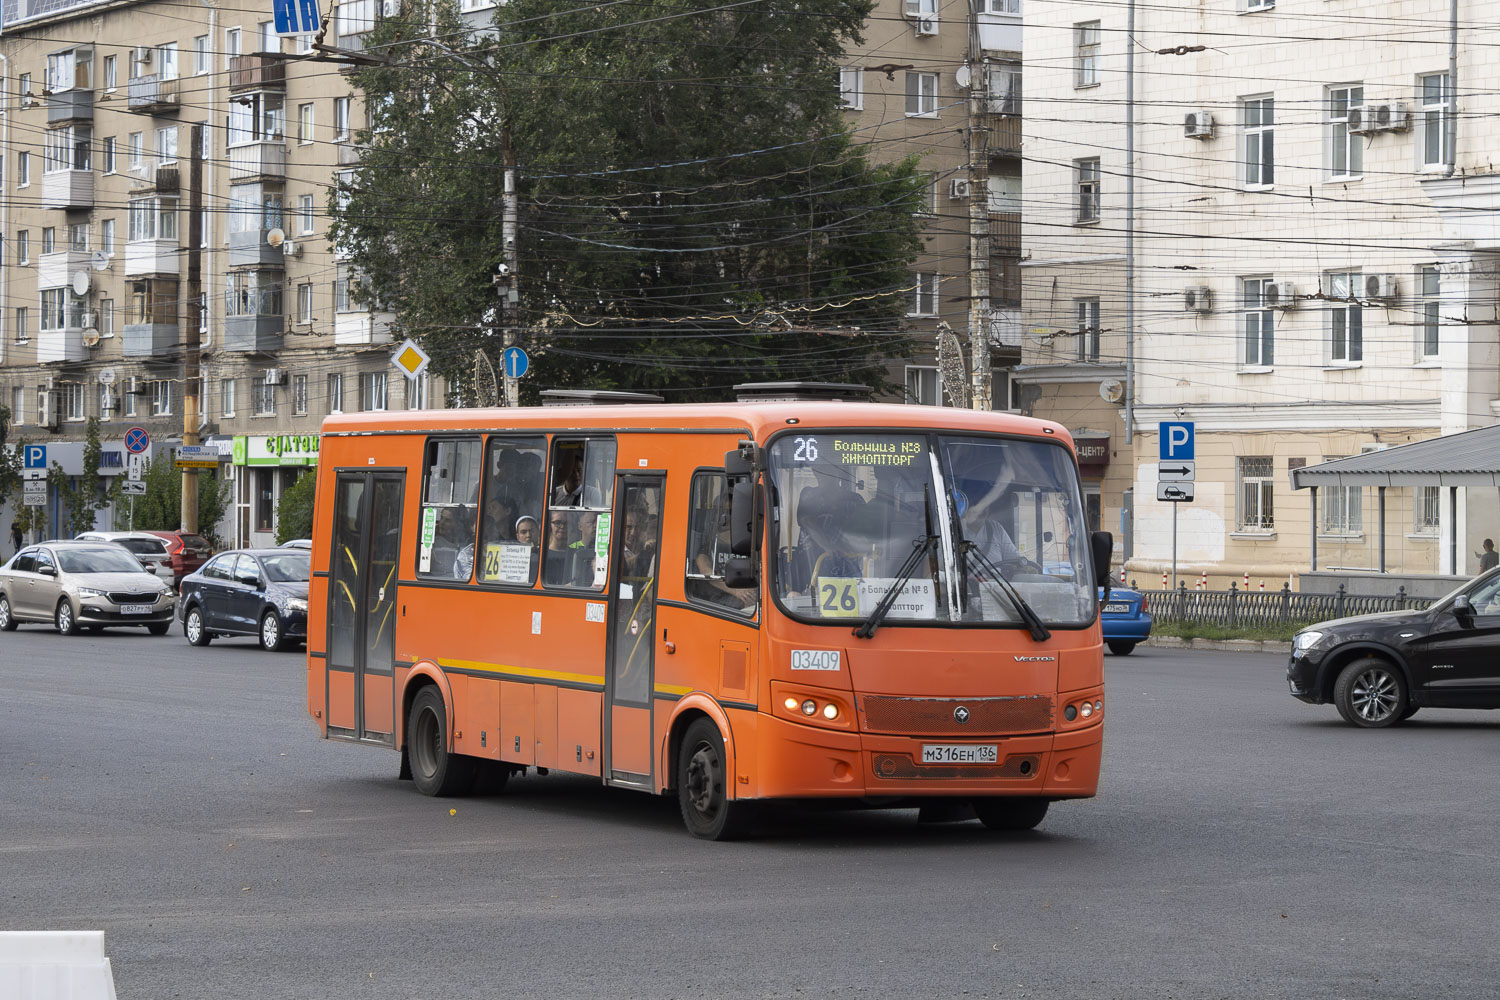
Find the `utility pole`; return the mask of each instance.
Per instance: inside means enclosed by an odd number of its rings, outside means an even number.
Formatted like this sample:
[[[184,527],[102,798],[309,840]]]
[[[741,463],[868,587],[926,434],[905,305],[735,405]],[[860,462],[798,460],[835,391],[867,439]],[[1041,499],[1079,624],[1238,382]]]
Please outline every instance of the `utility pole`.
[[[184,369],[183,446],[199,445],[198,429],[199,417],[201,327],[203,310],[201,284],[203,125],[195,123],[191,129],[191,152],[189,172],[189,207],[186,299],[187,303],[187,328],[185,340]],[[185,468],[181,472],[181,525],[184,532],[196,534],[199,530],[198,517],[199,501],[198,470]]]
[[[979,26],[979,0],[971,0],[968,22],[969,118],[968,169],[969,193],[969,318],[971,397],[972,408],[987,411],[992,409],[990,274],[990,256],[991,230],[988,213],[988,144],[987,109],[988,87]]]
[[[1126,341],[1125,362],[1125,440],[1127,444],[1133,442],[1133,430],[1136,380],[1135,375],[1135,230],[1136,226],[1135,209],[1135,40],[1136,0],[1129,0],[1127,16],[1126,109],[1125,176],[1126,194],[1125,245],[1125,337]]]
[[[518,254],[517,241],[518,219],[518,198],[516,180],[516,160],[509,123],[502,128],[502,144],[504,171],[504,185],[502,227],[504,260],[496,272],[495,283],[500,297],[499,310],[503,334],[503,345],[507,348],[515,344],[518,322]],[[511,375],[502,353],[501,365],[504,382],[504,404],[514,408],[519,405],[519,380]]]

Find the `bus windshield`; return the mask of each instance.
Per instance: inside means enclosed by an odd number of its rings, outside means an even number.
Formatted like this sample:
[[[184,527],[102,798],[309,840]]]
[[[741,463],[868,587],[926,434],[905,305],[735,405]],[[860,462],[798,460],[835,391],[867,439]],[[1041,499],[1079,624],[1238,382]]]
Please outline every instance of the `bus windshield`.
[[[1096,592],[1086,570],[1086,537],[1075,467],[1065,447],[1040,440],[946,434],[858,433],[825,432],[782,436],[769,449],[773,543],[773,586],[784,608],[797,618],[853,626],[869,616],[893,588],[899,591],[883,618],[889,624],[924,622],[1019,627],[1025,617],[1003,583],[1008,582],[1044,623],[1066,627],[1088,625],[1096,613]],[[905,580],[899,577],[916,549],[924,550]]]

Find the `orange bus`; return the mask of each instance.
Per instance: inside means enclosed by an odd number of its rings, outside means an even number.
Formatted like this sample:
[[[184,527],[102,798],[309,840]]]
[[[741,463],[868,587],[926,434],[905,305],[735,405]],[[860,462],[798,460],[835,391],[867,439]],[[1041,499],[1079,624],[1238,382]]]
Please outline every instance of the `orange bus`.
[[[322,426],[308,629],[308,709],[324,737],[398,749],[402,774],[428,795],[463,795],[482,768],[498,777],[557,769],[676,799],[693,835],[716,840],[741,834],[756,801],[822,798],[929,807],[1003,829],[1034,828],[1052,801],[1096,794],[1102,750],[1103,670],[1097,591],[1107,578],[1110,534],[1086,535],[1073,443],[1063,426],[1003,413],[811,398],[826,390],[798,383],[743,388],[740,403],[660,405],[618,393],[560,392],[568,406],[331,415]]]

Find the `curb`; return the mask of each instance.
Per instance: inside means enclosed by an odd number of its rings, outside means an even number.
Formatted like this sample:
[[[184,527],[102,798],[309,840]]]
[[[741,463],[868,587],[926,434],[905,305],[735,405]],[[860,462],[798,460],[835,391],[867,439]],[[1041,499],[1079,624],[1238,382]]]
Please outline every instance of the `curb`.
[[[1143,644],[1156,647],[1202,649],[1224,651],[1290,654],[1292,645],[1290,641],[1264,640],[1211,640],[1198,638],[1186,639],[1170,636],[1159,636],[1146,639]]]

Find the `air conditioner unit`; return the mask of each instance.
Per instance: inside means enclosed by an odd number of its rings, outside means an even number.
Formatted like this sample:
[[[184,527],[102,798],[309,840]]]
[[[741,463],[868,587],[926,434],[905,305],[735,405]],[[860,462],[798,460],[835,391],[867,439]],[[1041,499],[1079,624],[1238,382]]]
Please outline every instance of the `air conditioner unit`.
[[[1385,102],[1373,106],[1373,112],[1372,116],[1375,129],[1381,131],[1405,131],[1411,127],[1411,115],[1406,105],[1401,102]]]
[[[1266,287],[1264,296],[1266,305],[1272,308],[1285,309],[1295,308],[1297,300],[1296,288],[1293,282],[1271,282]]]
[[[400,4],[399,0],[382,0],[381,7],[382,17],[395,17],[399,15],[400,11]]]
[[[1209,313],[1212,309],[1212,290],[1206,286],[1191,286],[1184,291],[1184,305],[1186,310],[1199,313]]]
[[[914,19],[914,31],[917,36],[934,36],[938,34],[938,17],[934,15],[924,15]]]
[[[264,371],[264,383],[269,386],[283,384],[284,378],[284,373],[283,369],[277,368],[269,368]]]
[[[298,242],[293,240],[285,240],[282,245],[282,248],[284,256],[294,258],[300,258],[303,251],[302,245]]]
[[[124,393],[134,396],[138,396],[146,394],[148,390],[148,384],[147,380],[139,376],[128,376],[124,382]]]
[[[970,196],[971,185],[969,180],[965,178],[954,178],[950,180],[949,196],[950,200],[967,200]]]
[[[1350,134],[1359,135],[1372,135],[1376,130],[1374,109],[1369,107],[1356,106],[1348,109],[1347,114],[1347,127]]]
[[[1370,274],[1363,277],[1362,295],[1363,299],[1393,301],[1397,296],[1398,290],[1395,275],[1391,274]]]
[[[145,65],[151,63],[153,58],[153,49],[149,46],[136,46],[134,52],[134,61],[139,64]]]
[[[1214,131],[1214,118],[1210,111],[1202,109],[1186,113],[1184,117],[1184,136],[1194,138],[1212,138]]]
[[[81,314],[81,326],[84,328],[91,328],[96,326],[96,316],[94,312],[90,311],[86,311]]]
[[[39,393],[39,425],[52,430],[57,430],[60,423],[60,416],[57,410],[56,395],[55,390],[47,389]]]

